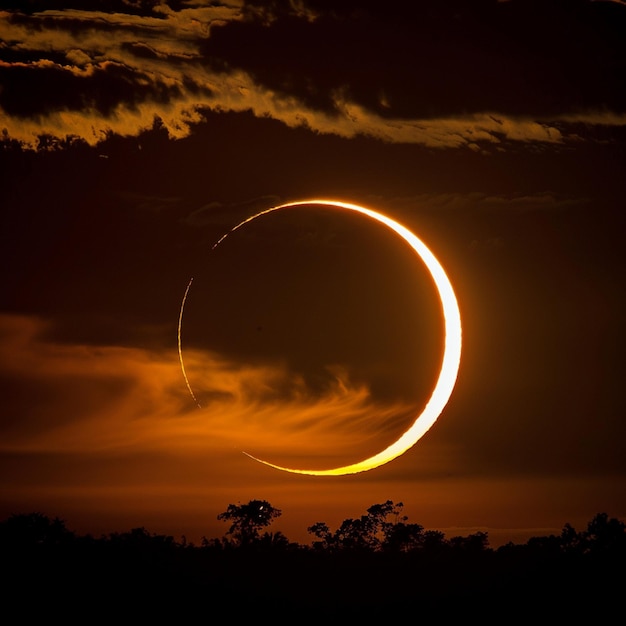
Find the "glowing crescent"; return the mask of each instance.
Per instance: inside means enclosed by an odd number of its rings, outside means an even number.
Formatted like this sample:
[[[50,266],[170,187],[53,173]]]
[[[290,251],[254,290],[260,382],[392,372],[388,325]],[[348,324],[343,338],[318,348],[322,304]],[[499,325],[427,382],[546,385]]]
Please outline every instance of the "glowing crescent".
[[[375,455],[362,461],[349,465],[327,470],[305,470],[284,467],[270,463],[244,452],[248,456],[254,460],[276,469],[291,473],[322,476],[353,474],[373,469],[387,463],[403,454],[415,444],[433,425],[447,404],[455,385],[460,363],[462,336],[460,313],[457,301],[451,284],[443,268],[433,254],[421,240],[405,227],[387,216],[361,206],[340,201],[324,199],[313,199],[282,204],[258,213],[241,222],[219,239],[213,247],[214,250],[227,236],[258,217],[277,210],[307,205],[322,205],[354,211],[381,223],[392,230],[407,242],[426,266],[432,276],[442,304],[444,323],[444,352],[438,378],[433,391],[423,410],[408,429],[394,443]],[[189,282],[181,307],[178,332],[180,362],[187,385],[195,401],[195,398],[186,375],[182,358],[181,339],[182,316],[185,302],[191,283]]]

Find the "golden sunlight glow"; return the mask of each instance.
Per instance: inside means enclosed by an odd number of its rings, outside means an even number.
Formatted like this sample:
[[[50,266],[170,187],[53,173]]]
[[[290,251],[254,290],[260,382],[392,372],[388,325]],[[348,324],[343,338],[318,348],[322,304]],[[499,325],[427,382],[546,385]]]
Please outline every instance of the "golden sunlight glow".
[[[350,465],[324,470],[297,469],[279,466],[245,453],[249,457],[261,463],[286,472],[318,476],[335,476],[357,473],[373,469],[389,462],[406,452],[425,434],[436,421],[446,405],[455,385],[460,363],[462,336],[460,312],[453,288],[442,266],[424,243],[408,229],[392,219],[380,213],[361,206],[340,201],[327,199],[312,199],[282,204],[260,212],[244,220],[219,239],[213,250],[229,235],[251,221],[271,212],[282,209],[312,205],[318,205],[348,210],[362,214],[382,224],[392,230],[408,243],[428,269],[433,279],[441,301],[444,320],[444,351],[440,372],[431,397],[413,423],[395,442],[374,456]],[[191,284],[191,280],[184,295],[180,312],[178,334],[180,362],[187,385],[194,400],[198,403],[187,378],[182,357],[181,332],[184,306]]]

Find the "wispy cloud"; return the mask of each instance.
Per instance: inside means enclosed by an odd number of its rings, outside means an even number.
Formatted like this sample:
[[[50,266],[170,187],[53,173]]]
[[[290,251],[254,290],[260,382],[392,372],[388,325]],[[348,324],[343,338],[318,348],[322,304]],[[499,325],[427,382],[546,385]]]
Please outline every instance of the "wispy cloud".
[[[186,353],[187,368],[203,372],[195,391],[203,400],[203,409],[198,408],[187,393],[176,353],[172,351],[157,353],[137,348],[56,344],[44,338],[45,323],[37,319],[4,315],[0,320],[0,330],[3,336],[0,375],[15,385],[6,400],[13,417],[5,423],[0,449],[5,452],[73,453],[160,452],[178,454],[247,449],[254,453],[315,459],[322,464],[330,459],[373,452],[395,433],[412,407],[401,404],[383,405],[374,401],[365,385],[352,385],[346,372],[334,368],[335,382],[323,393],[313,393],[301,379],[279,364],[246,364],[229,362],[216,355],[198,351]]]

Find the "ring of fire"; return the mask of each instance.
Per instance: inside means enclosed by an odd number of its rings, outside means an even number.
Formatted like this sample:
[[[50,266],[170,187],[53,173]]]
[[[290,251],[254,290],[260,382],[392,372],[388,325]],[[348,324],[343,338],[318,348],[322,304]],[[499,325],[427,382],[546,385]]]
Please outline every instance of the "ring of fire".
[[[392,230],[409,245],[427,268],[434,282],[441,301],[444,324],[444,348],[440,371],[432,393],[424,408],[409,428],[393,443],[375,455],[353,464],[325,470],[319,470],[288,468],[274,464],[244,452],[247,456],[260,463],[285,472],[318,476],[334,476],[358,473],[376,468],[387,463],[403,454],[414,445],[433,425],[447,404],[455,385],[460,364],[462,337],[460,313],[454,290],[442,266],[425,244],[414,234],[401,224],[381,213],[358,205],[330,199],[312,199],[282,204],[262,211],[241,222],[220,238],[214,245],[213,250],[232,233],[255,219],[274,211],[308,205],[318,205],[356,212],[372,219]],[[188,284],[181,304],[178,327],[178,347],[180,364],[189,392],[196,402],[200,406],[189,382],[183,360],[181,335],[184,307],[193,279]]]

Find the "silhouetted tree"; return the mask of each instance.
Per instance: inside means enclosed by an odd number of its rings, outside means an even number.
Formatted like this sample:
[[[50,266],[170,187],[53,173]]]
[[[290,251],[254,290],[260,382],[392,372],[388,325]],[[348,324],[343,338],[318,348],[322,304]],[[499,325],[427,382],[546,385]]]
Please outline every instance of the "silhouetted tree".
[[[297,543],[292,543],[280,530],[275,532],[264,532],[258,539],[259,546],[271,550],[285,550],[298,547]]]
[[[406,521],[398,521],[388,527],[385,531],[385,539],[382,547],[384,550],[392,552],[408,552],[416,550],[423,546],[425,536],[423,526],[415,523],[406,523]]]
[[[384,503],[371,505],[367,510],[367,514],[355,519],[349,518],[344,520],[333,534],[326,523],[318,522],[307,528],[308,532],[312,534],[320,540],[312,543],[314,548],[331,550],[338,549],[363,550],[376,551],[386,549],[400,548],[400,544],[408,541],[408,534],[416,535],[420,533],[423,528],[418,525],[405,525],[407,517],[401,515],[403,504],[388,500]],[[390,521],[388,517],[393,517],[394,521]]]
[[[436,530],[428,530],[423,533],[422,545],[422,549],[428,552],[435,553],[439,552],[447,548],[449,544],[445,539],[445,535],[443,532]]]
[[[144,527],[132,528],[129,532],[119,533],[110,533],[106,539],[110,545],[117,546],[130,551],[150,551],[152,552],[170,550],[179,546],[172,535],[161,535],[147,531]]]
[[[66,543],[74,538],[74,533],[66,528],[64,520],[57,517],[50,519],[47,515],[37,512],[26,514],[14,514],[0,523],[0,544],[7,546],[9,545],[15,548],[42,545],[48,546]]]
[[[626,523],[615,518],[611,518],[605,513],[598,513],[590,520],[585,531],[578,532],[568,523],[564,524],[559,540],[561,550],[566,553],[595,554],[616,554],[626,552]]]
[[[314,549],[321,550],[332,551],[335,546],[335,536],[330,530],[328,525],[324,522],[318,522],[306,528],[308,532],[319,539],[319,541],[313,541],[312,545]]]
[[[260,530],[270,525],[274,519],[278,518],[282,512],[264,500],[252,500],[245,504],[229,504],[227,510],[217,516],[217,520],[232,522],[226,534],[233,536],[239,546],[248,546],[253,543],[258,541],[260,536]]]
[[[587,529],[583,536],[587,550],[596,554],[601,553],[623,553],[626,549],[626,524],[615,518],[609,518],[606,513],[598,513],[588,524]]]
[[[488,533],[484,532],[477,532],[466,536],[457,536],[450,538],[449,545],[453,548],[468,553],[475,553],[485,551],[488,547]]]
[[[566,523],[563,528],[559,537],[560,547],[562,551],[570,553],[577,552],[581,552],[583,549],[583,537],[575,529],[575,528],[568,523]]]
[[[202,535],[200,544],[202,548],[207,549],[211,549],[220,550],[226,548],[228,545],[228,541],[220,538],[208,538]]]
[[[375,549],[377,539],[372,531],[371,523],[367,516],[361,516],[360,518],[354,519],[350,518],[343,520],[339,527],[335,533],[335,542],[337,546],[343,549],[360,550],[371,549]]]
[[[529,538],[526,544],[526,547],[536,554],[540,554],[544,556],[557,556],[563,552],[562,542],[561,538],[554,535],[549,535],[547,536],[538,536]]]
[[[369,522],[373,543],[376,548],[384,546],[388,536],[394,526],[402,524],[408,520],[407,516],[401,515],[403,504],[402,502],[395,504],[390,500],[380,504],[375,504],[367,509],[367,518]],[[393,517],[393,521],[388,520],[389,517]]]

